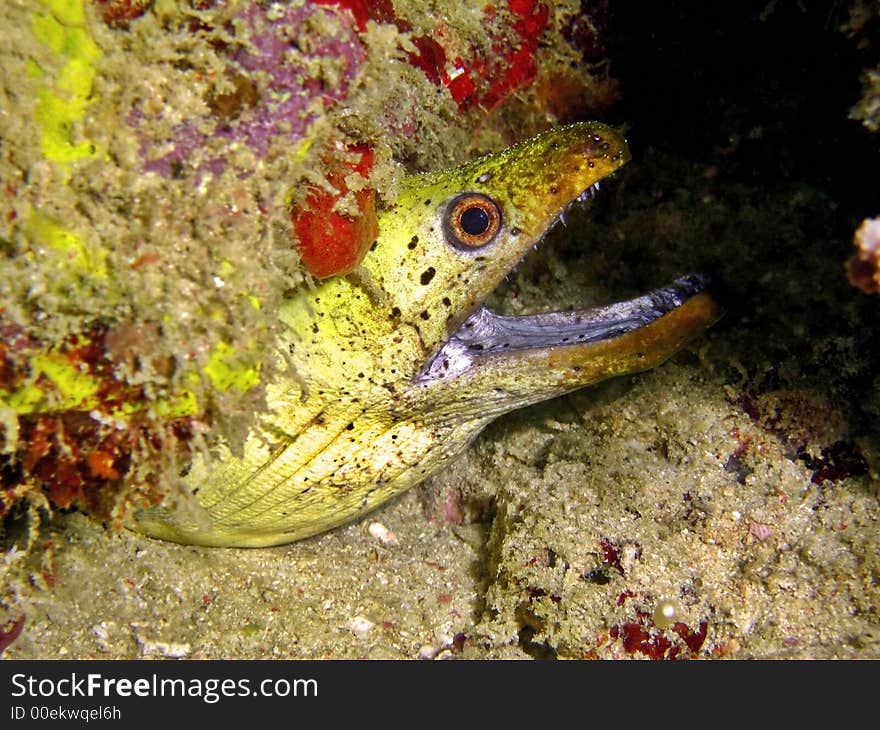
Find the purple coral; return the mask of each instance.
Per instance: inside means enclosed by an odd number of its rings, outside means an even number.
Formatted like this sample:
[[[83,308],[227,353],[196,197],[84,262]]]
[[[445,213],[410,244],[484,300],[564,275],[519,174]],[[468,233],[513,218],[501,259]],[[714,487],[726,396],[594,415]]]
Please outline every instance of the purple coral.
[[[319,114],[315,101],[320,100],[325,108],[346,96],[350,86],[364,60],[364,51],[350,17],[330,9],[306,4],[301,7],[280,8],[275,5],[264,6],[253,3],[243,8],[232,22],[240,43],[229,47],[227,73],[237,87],[236,93],[247,98],[234,109],[234,117],[217,112],[183,121],[173,129],[172,149],[160,157],[150,158],[150,151],[163,140],[152,139],[144,130],[144,115],[134,112],[129,117],[129,123],[141,130],[140,150],[144,170],[169,177],[211,138],[243,143],[260,159],[265,159],[273,141],[281,136],[295,144],[303,139],[309,125]],[[217,175],[225,169],[227,161],[219,157],[201,161],[200,169]],[[330,85],[326,84],[321,72],[328,64],[334,68],[337,81]],[[320,16],[336,19],[335,23],[317,23],[309,21]],[[314,29],[327,27],[334,31],[322,34]]]

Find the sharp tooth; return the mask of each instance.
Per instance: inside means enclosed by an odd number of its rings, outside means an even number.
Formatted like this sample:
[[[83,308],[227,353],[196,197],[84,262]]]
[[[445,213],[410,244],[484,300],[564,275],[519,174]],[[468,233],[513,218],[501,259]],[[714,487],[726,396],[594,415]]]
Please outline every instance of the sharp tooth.
[[[582,202],[589,200],[597,194],[600,188],[599,182],[597,182],[592,185],[586,189],[578,196],[578,200]]]

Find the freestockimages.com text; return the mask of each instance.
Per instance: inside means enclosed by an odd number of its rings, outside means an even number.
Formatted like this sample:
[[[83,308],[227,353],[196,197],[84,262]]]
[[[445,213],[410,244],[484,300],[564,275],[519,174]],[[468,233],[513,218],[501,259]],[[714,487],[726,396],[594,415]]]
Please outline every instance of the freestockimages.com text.
[[[134,679],[105,676],[99,673],[82,674],[72,671],[69,676],[58,678],[41,678],[18,672],[11,677],[12,688],[11,696],[15,698],[65,699],[88,698],[96,697],[108,700],[133,697],[148,698],[199,698],[212,705],[223,698],[244,697],[266,698],[277,697],[318,697],[318,684],[316,678],[302,679],[270,678],[259,680],[248,678],[206,678],[171,678],[154,675]]]

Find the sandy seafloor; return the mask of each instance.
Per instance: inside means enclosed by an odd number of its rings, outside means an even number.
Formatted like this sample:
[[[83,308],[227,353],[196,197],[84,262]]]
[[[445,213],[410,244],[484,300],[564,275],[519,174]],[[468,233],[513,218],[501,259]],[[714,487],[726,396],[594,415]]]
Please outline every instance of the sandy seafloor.
[[[27,623],[3,658],[375,658],[880,658],[880,539],[877,471],[880,466],[880,351],[875,334],[880,300],[850,287],[842,271],[860,218],[876,214],[807,178],[728,174],[727,168],[748,151],[678,154],[654,150],[637,122],[630,133],[635,159],[601,194],[587,214],[577,212],[525,261],[492,306],[512,312],[579,306],[632,296],[688,271],[708,272],[727,314],[711,331],[654,371],[611,381],[504,417],[489,427],[452,467],[356,524],[291,545],[259,550],[209,549],[158,542],[129,532],[112,533],[82,513],[58,513],[40,528],[39,543],[52,561],[21,593]],[[665,604],[675,612],[666,622],[655,611]]]
[[[598,285],[595,268],[626,260],[627,243],[608,254],[609,240],[638,239],[642,225],[671,234],[675,244],[651,244],[624,269],[635,278],[650,270],[654,286],[700,263],[718,279],[727,316],[707,334],[653,372],[625,377],[509,415],[492,424],[453,467],[356,524],[291,545],[259,550],[209,549],[162,543],[132,533],[110,534],[83,514],[58,515],[41,535],[55,543],[54,586],[32,594],[25,629],[6,658],[289,658],[616,658],[620,657],[871,658],[880,656],[877,577],[880,565],[875,439],[868,416],[878,408],[871,332],[863,328],[876,317],[876,302],[846,284],[838,261],[823,255],[839,215],[820,192],[798,183],[765,190],[716,180],[700,166],[649,152],[595,202],[590,220],[572,219],[523,264],[494,306],[510,310],[571,305],[572,298],[625,296],[632,292]],[[658,628],[654,611],[668,601],[676,610],[670,627]],[[697,244],[709,227],[715,238],[711,254]]]

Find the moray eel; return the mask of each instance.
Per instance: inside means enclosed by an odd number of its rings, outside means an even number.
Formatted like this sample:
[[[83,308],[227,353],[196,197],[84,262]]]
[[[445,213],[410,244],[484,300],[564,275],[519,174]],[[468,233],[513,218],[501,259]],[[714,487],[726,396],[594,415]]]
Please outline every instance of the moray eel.
[[[208,458],[196,458],[184,479],[192,496],[182,507],[145,509],[138,514],[136,528],[152,536],[187,543],[216,546],[266,546],[297,540],[354,520],[445,466],[491,421],[502,414],[619,374],[642,370],[658,364],[717,319],[719,311],[699,276],[688,276],[636,299],[599,308],[516,317],[495,315],[481,303],[574,201],[583,197],[630,158],[626,142],[617,131],[596,122],[560,127],[500,152],[439,173],[412,176],[405,181],[395,206],[380,215],[378,239],[355,272],[302,288],[279,309],[284,332],[278,347],[285,375],[267,387],[268,412],[248,437],[240,455],[221,443]]]

